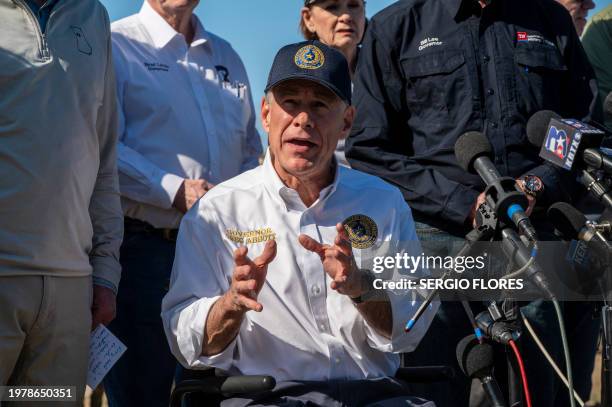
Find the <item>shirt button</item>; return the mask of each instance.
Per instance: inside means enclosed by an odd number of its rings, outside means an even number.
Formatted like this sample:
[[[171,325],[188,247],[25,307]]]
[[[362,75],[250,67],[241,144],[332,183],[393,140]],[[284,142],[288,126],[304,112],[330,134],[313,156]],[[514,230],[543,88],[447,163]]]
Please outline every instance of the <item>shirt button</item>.
[[[489,88],[488,90],[487,88],[487,94],[489,95],[493,95],[495,93],[493,89]]]
[[[336,357],[334,360],[336,364],[339,364],[341,361],[339,357]]]
[[[491,122],[491,124],[490,124],[493,129],[494,127],[494,129],[498,127],[497,123],[495,122]]]
[[[320,324],[319,327],[321,331],[324,331],[325,329],[325,324]]]
[[[311,291],[313,295],[319,295],[321,291],[320,287],[318,285],[314,285],[311,287]]]
[[[489,62],[490,58],[490,57],[485,55],[483,58],[483,60],[485,63]]]

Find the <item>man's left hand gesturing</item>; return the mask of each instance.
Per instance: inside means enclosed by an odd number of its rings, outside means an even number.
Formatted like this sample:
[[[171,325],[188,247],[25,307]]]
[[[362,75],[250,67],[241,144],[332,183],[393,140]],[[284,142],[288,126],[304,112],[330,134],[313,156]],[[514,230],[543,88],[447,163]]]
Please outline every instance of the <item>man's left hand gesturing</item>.
[[[358,268],[354,259],[350,242],[346,231],[342,223],[336,224],[337,235],[333,245],[326,244],[322,244],[307,235],[301,234],[298,238],[301,245],[308,250],[318,254],[323,265],[324,270],[332,279],[331,288],[337,291],[341,294],[347,295],[352,298],[359,297],[364,292],[362,272]]]

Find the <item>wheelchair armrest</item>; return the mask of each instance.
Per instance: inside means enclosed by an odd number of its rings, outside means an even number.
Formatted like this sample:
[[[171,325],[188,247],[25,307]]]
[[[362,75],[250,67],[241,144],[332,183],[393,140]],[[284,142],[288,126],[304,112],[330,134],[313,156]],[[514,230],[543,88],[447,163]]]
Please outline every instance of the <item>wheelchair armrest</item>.
[[[226,377],[224,381],[221,383],[220,390],[221,394],[232,394],[255,393],[271,390],[275,387],[276,383],[274,377],[262,375],[252,375],[248,376],[234,376]]]
[[[186,394],[195,393],[222,395],[228,395],[250,393],[258,393],[273,389],[277,383],[272,376],[254,375],[247,376],[224,376],[226,377],[213,376],[195,379],[189,379],[183,380],[177,383],[172,393],[170,405],[174,407],[181,406],[182,399]]]
[[[450,380],[455,377],[455,370],[450,366],[419,366],[417,367],[402,367],[397,370],[395,377],[410,383],[422,383],[441,382]]]

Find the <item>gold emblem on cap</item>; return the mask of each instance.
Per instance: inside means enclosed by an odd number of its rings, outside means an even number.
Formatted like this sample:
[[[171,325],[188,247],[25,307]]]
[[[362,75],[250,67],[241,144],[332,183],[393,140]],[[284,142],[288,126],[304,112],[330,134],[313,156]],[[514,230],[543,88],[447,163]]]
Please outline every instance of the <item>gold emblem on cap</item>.
[[[306,45],[298,50],[294,58],[294,61],[297,66],[303,69],[319,69],[324,65],[325,61],[325,57],[321,49],[314,45]]]
[[[361,214],[357,214],[349,217],[342,222],[347,233],[350,241],[353,248],[364,249],[372,247],[375,243],[378,235],[378,229],[376,223],[368,216]]]

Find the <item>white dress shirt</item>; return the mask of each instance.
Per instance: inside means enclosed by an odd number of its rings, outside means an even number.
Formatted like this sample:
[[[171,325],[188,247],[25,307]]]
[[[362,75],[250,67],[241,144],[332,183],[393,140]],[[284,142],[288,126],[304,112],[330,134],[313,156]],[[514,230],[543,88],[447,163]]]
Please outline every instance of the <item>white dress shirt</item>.
[[[255,126],[254,110],[247,75],[239,56],[225,40],[205,31],[199,19],[194,15],[192,21],[195,31],[194,40],[188,45],[183,35],[177,32],[145,1],[140,12],[112,24],[113,53],[117,76],[117,86],[120,111],[120,126],[118,152],[118,163],[123,210],[126,216],[146,221],[156,227],[177,228],[182,214],[171,206],[177,191],[184,179],[205,179],[215,185],[257,165],[261,150],[261,141]]]
[[[350,299],[330,288],[331,279],[324,271],[319,256],[303,248],[298,241],[299,234],[307,234],[322,243],[332,244],[336,234],[335,225],[353,215],[366,215],[374,221],[378,230],[375,246],[389,241],[406,242],[412,254],[419,255],[421,251],[410,210],[398,190],[378,178],[338,165],[334,182],[322,191],[318,200],[309,207],[305,207],[296,191],[285,186],[276,173],[268,155],[263,165],[219,185],[213,189],[184,217],[180,228],[170,289],[162,304],[163,324],[173,353],[184,366],[194,368],[213,366],[226,370],[231,374],[269,374],[280,380],[359,379],[394,375],[399,365],[399,356],[393,352],[413,351],[427,329],[437,309],[437,303],[431,306],[408,335],[403,332],[404,324],[414,313],[420,302],[412,297],[417,293],[404,291],[389,294],[393,316],[393,332],[391,340],[380,335],[366,322]],[[257,300],[265,307],[261,313],[251,311],[246,313],[238,335],[221,353],[207,357],[202,355],[203,334],[208,313],[214,303],[229,287],[234,267],[233,250],[246,243],[251,260],[261,254],[267,240],[272,237],[277,241],[277,255],[268,268],[266,280]],[[366,250],[353,249],[358,266]]]

